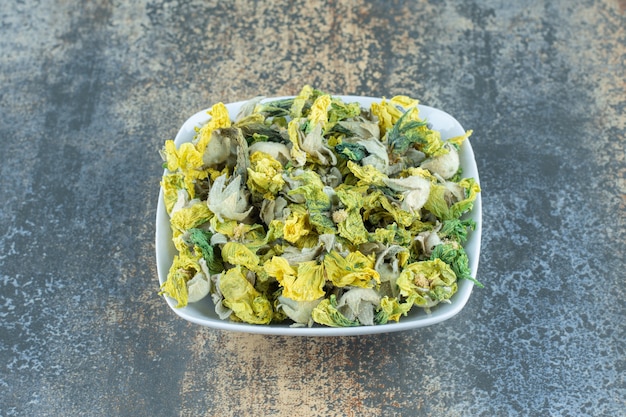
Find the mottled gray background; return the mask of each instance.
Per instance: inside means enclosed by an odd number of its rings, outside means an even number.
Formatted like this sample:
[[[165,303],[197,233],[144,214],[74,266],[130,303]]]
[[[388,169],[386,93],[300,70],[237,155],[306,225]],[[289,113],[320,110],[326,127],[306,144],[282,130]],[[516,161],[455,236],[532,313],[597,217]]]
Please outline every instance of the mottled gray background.
[[[485,1],[223,1],[164,0],[114,1],[2,1],[0,12],[0,416],[244,416],[374,416],[626,415],[626,290],[626,160],[626,4],[625,0]],[[471,137],[482,179],[484,216],[483,247],[478,277],[487,287],[475,290],[465,310],[447,322],[419,330],[384,335],[330,339],[271,337],[214,331],[180,320],[158,295],[153,236],[161,162],[157,151],[190,115],[218,101],[236,101],[259,95],[294,95],[305,82],[332,93],[380,96],[408,94],[450,113],[475,134]]]

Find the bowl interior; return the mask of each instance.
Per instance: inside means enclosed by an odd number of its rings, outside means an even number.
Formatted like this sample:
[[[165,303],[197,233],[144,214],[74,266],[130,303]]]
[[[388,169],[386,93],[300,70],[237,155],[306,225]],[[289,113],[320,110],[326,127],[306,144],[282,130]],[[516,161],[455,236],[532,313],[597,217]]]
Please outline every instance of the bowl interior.
[[[442,303],[431,309],[430,315],[420,308],[413,308],[406,317],[402,317],[400,321],[382,325],[341,328],[331,328],[314,325],[313,327],[291,327],[287,324],[254,325],[221,320],[215,312],[212,300],[208,297],[182,308],[176,308],[176,302],[168,296],[164,297],[169,305],[176,314],[188,321],[213,328],[261,334],[327,336],[373,334],[406,330],[427,326],[447,320],[461,311],[469,299],[474,285],[472,281],[463,279],[458,281],[458,292],[453,295],[449,304]],[[161,189],[159,194],[156,218],[156,254],[158,278],[161,284],[166,280],[169,269],[177,252],[172,242],[172,235]],[[446,112],[427,106],[419,105],[420,117],[427,120],[434,129],[441,132],[442,139],[463,135],[465,131],[458,121]],[[480,250],[482,223],[482,214],[481,197],[480,192],[475,201],[473,209],[467,216],[476,222],[476,229],[470,232],[465,247],[472,276],[476,279]],[[190,142],[195,134],[195,128],[200,127],[209,120],[210,116],[203,110],[190,117],[182,126],[175,139],[176,145],[186,142]],[[473,178],[480,183],[473,151],[469,140],[464,140],[460,152],[460,160],[464,176]],[[368,109],[373,102],[380,102],[380,98],[352,96],[336,96],[347,102],[357,102]],[[226,104],[231,118],[235,118],[244,102]]]

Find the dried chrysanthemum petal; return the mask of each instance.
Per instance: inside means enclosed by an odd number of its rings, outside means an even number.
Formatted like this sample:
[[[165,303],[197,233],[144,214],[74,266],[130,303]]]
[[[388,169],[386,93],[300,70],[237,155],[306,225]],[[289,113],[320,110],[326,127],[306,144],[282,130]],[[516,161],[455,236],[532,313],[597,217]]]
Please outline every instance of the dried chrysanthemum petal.
[[[337,303],[337,309],[350,321],[356,320],[362,325],[374,325],[375,311],[380,306],[381,297],[379,293],[372,288],[351,288],[340,297]]]
[[[222,175],[215,181],[210,190],[207,202],[210,210],[217,216],[219,220],[230,219],[241,221],[247,217],[253,209],[248,203],[245,190],[241,188],[241,177],[235,177],[226,185],[227,178],[226,175]]]
[[[161,184],[166,210],[170,217],[174,245],[178,252],[160,293],[174,298],[181,307],[210,295],[219,318],[258,324],[289,320],[296,326],[326,325],[335,327],[382,324],[402,319],[414,305],[428,310],[439,303],[448,302],[457,289],[457,279],[473,279],[466,254],[461,246],[474,222],[461,217],[471,209],[481,187],[473,179],[461,177],[459,150],[471,132],[444,141],[439,131],[432,129],[427,120],[421,119],[417,100],[401,95],[373,103],[368,110],[305,85],[296,97],[268,100],[258,97],[243,105],[234,123],[230,118],[229,109],[220,102],[211,108],[209,121],[199,128],[193,142],[177,145],[167,140],[161,152],[166,168]]]
[[[274,199],[285,183],[282,177],[283,167],[279,162],[270,155],[256,150],[250,157],[250,166],[248,169],[248,175],[247,186],[251,191],[255,191],[261,195],[266,199]]]
[[[219,283],[219,287],[224,299],[224,305],[232,310],[236,317],[246,322],[254,324],[267,324],[271,322],[273,315],[273,309],[269,300],[250,283],[244,274],[241,268],[236,267],[229,270],[221,276]]]
[[[334,251],[330,251],[325,257],[323,262],[327,278],[337,287],[348,287],[348,286],[369,288],[373,287],[376,283],[380,283],[380,278],[379,274],[374,268],[374,262],[375,260],[373,256],[366,256],[359,251],[351,252],[345,257]]]
[[[208,112],[211,118],[199,131],[198,138],[198,142],[196,143],[196,147],[200,153],[204,153],[208,145],[211,140],[213,131],[220,128],[226,128],[231,126],[230,116],[227,109],[223,103],[216,103]]]
[[[430,180],[420,176],[411,176],[403,178],[384,179],[385,186],[386,185],[393,190],[400,192],[403,198],[401,205],[402,209],[411,213],[416,213],[422,208],[428,199],[431,184]]]
[[[307,301],[297,301],[284,296],[279,296],[277,308],[281,309],[295,324],[312,326],[313,320],[311,316],[313,309],[322,301],[323,297],[321,297],[315,300]]]
[[[434,174],[439,174],[443,179],[448,179],[455,175],[459,168],[460,162],[458,151],[454,147],[447,145],[448,152],[447,153],[430,158],[421,163],[421,167],[428,170]]]

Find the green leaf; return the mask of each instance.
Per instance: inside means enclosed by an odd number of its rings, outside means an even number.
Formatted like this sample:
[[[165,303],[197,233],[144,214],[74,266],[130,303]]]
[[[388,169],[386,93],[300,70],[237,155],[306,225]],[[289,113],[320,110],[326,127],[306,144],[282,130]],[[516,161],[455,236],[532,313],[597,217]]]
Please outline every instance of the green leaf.
[[[199,248],[211,274],[216,274],[223,271],[224,267],[219,246],[213,246],[210,244],[210,240],[213,234],[210,232],[195,228],[189,229],[189,241]]]
[[[422,135],[416,134],[415,129],[427,125],[427,121],[413,121],[415,120],[404,121],[411,112],[415,109],[411,109],[403,114],[400,118],[394,125],[388,136],[388,143],[394,153],[404,154],[412,144],[418,142],[423,142]]]
[[[333,123],[358,116],[361,114],[361,109],[360,104],[355,102],[351,103],[345,103],[338,99],[332,99],[331,107],[328,113],[329,118],[329,122]]]
[[[338,124],[334,124],[330,129],[328,129],[325,133],[326,136],[334,134],[343,135],[348,138],[351,137],[355,136],[355,133],[351,130],[340,123],[336,123]]]
[[[290,115],[290,110],[294,101],[293,97],[288,99],[275,100],[273,101],[264,103],[260,103],[257,108],[257,112],[260,113],[266,117],[282,117]]]
[[[263,124],[252,124],[240,127],[242,133],[248,144],[251,145],[257,142],[285,142],[279,131],[266,126]]]
[[[337,154],[343,156],[348,159],[352,161],[359,162],[368,155],[366,148],[360,144],[354,143],[343,142],[335,146],[335,150]]]
[[[461,245],[454,243],[446,243],[444,244],[440,244],[435,247],[431,255],[431,260],[439,259],[446,263],[453,271],[456,275],[458,279],[467,279],[472,281],[481,288],[485,286],[472,277],[470,268],[469,267],[469,260],[465,251]]]
[[[453,219],[449,220],[444,221],[440,230],[438,233],[440,237],[450,239],[460,243],[464,243],[467,239],[468,229],[473,230],[475,229],[476,224],[474,220],[470,219],[463,220],[459,219]]]

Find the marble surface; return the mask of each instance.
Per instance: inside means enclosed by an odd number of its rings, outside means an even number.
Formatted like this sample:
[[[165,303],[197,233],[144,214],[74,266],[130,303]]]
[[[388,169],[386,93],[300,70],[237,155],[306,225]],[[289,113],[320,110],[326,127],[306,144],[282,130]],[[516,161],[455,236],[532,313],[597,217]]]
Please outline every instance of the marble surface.
[[[243,416],[391,416],[626,415],[626,290],[626,161],[626,3],[622,0],[493,1],[232,1],[158,0],[78,2],[25,0],[0,4],[0,353],[0,416]],[[361,337],[327,338],[272,337],[215,331],[179,320],[159,296],[154,253],[154,221],[161,167],[158,151],[189,115],[218,101],[232,102],[258,95],[294,95],[305,82],[332,93],[379,96],[407,94],[449,112],[474,133],[472,141],[481,175],[484,222],[479,278],[486,288],[475,290],[465,310],[447,322],[415,331]]]

